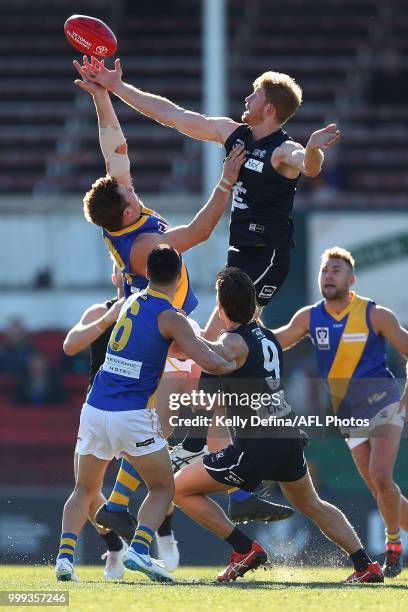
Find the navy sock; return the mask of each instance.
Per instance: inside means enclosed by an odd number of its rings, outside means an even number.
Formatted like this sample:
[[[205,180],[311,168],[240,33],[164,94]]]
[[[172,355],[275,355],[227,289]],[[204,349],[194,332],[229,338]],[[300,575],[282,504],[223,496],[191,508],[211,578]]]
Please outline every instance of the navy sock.
[[[158,532],[157,532],[160,537],[167,536],[171,535],[172,531],[172,525],[173,511],[172,513],[166,516],[163,522],[158,529]]]
[[[235,552],[243,554],[248,553],[251,549],[252,545],[252,541],[241,531],[236,527],[235,527],[231,534],[224,540],[229,543],[232,547]]]
[[[114,551],[116,552],[121,550],[122,548],[122,541],[120,537],[118,536],[116,532],[112,531],[111,531],[106,534],[100,534],[101,538],[105,541],[107,548],[108,551]]]
[[[350,559],[353,561],[354,567],[356,571],[361,572],[367,569],[367,568],[372,562],[371,558],[367,554],[365,550],[362,548],[350,555]]]

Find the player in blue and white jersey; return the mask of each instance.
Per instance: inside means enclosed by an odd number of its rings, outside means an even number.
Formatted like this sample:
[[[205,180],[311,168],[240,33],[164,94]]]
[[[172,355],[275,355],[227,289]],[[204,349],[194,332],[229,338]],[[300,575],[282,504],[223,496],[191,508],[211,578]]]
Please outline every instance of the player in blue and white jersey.
[[[101,486],[107,465],[115,457],[125,457],[143,478],[148,489],[148,494],[141,506],[138,515],[138,525],[131,545],[123,557],[125,567],[145,573],[154,581],[173,582],[172,575],[149,557],[149,549],[155,532],[164,520],[174,492],[174,480],[165,439],[162,435],[154,407],[154,395],[163,371],[169,346],[174,339],[182,351],[202,367],[213,373],[228,373],[234,369],[236,364],[217,355],[196,336],[186,317],[171,304],[182,272],[182,260],[176,250],[166,245],[158,245],[149,255],[147,262],[148,285],[146,289],[130,296],[124,304],[111,336],[103,365],[96,375],[81,414],[76,451],[79,455],[76,485],[64,508],[60,549],[56,565],[57,580],[77,580],[73,567],[73,557],[78,536],[89,514],[90,505]]]
[[[369,419],[370,423],[369,429],[354,428],[347,432],[350,436],[347,441],[355,463],[363,479],[375,498],[386,527],[386,558],[383,569],[386,577],[394,577],[402,571],[402,548],[400,536],[400,527],[408,531],[408,502],[393,479],[393,471],[398,451],[408,398],[408,385],[400,402],[400,390],[386,363],[385,342],[387,341],[406,358],[408,357],[408,331],[401,326],[395,314],[388,309],[378,305],[370,299],[359,296],[351,289],[355,281],[354,267],[355,263],[351,253],[338,247],[324,251],[319,276],[320,289],[323,299],[316,304],[300,309],[288,324],[275,332],[283,348],[290,348],[307,335],[311,336],[321,377],[328,381],[334,411],[341,418]]]

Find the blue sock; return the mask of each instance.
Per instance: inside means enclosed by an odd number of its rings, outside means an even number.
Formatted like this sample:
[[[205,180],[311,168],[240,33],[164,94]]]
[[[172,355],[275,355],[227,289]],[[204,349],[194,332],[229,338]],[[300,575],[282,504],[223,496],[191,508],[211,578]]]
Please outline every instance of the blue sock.
[[[60,545],[58,559],[67,558],[73,564],[74,553],[78,538],[77,534],[67,532],[61,534]]]
[[[153,540],[154,536],[154,532],[148,527],[142,525],[138,525],[134,536],[131,545],[135,552],[139,554],[148,555],[150,550],[150,546]]]
[[[129,499],[132,494],[138,487],[141,481],[141,477],[131,464],[123,457],[114,487],[108,500],[106,506],[107,510],[113,512],[128,512]]]
[[[235,501],[240,502],[244,501],[252,497],[252,494],[253,493],[239,489],[229,494],[231,499]]]

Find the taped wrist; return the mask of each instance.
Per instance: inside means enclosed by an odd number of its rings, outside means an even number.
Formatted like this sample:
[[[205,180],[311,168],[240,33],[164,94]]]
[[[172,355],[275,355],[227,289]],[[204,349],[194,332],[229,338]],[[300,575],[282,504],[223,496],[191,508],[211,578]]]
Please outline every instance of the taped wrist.
[[[99,138],[101,150],[107,165],[109,174],[114,177],[124,176],[130,173],[130,163],[127,153],[122,154],[116,153],[116,149],[127,142],[120,127],[113,127],[109,126],[105,128],[99,128]]]

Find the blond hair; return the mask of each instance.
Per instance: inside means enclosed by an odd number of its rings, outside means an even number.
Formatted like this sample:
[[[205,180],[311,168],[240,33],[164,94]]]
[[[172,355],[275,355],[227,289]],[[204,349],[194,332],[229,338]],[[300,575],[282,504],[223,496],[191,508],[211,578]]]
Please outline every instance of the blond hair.
[[[302,102],[302,88],[297,84],[293,78],[286,74],[272,71],[267,71],[258,77],[253,83],[253,88],[262,87],[265,93],[266,101],[274,105],[276,109],[276,115],[280,124],[284,124],[287,120],[295,114]]]
[[[321,257],[322,262],[329,259],[336,258],[341,259],[347,262],[351,268],[354,273],[355,266],[355,262],[354,258],[351,253],[351,252],[341,247],[336,246],[326,249],[323,253]]]

